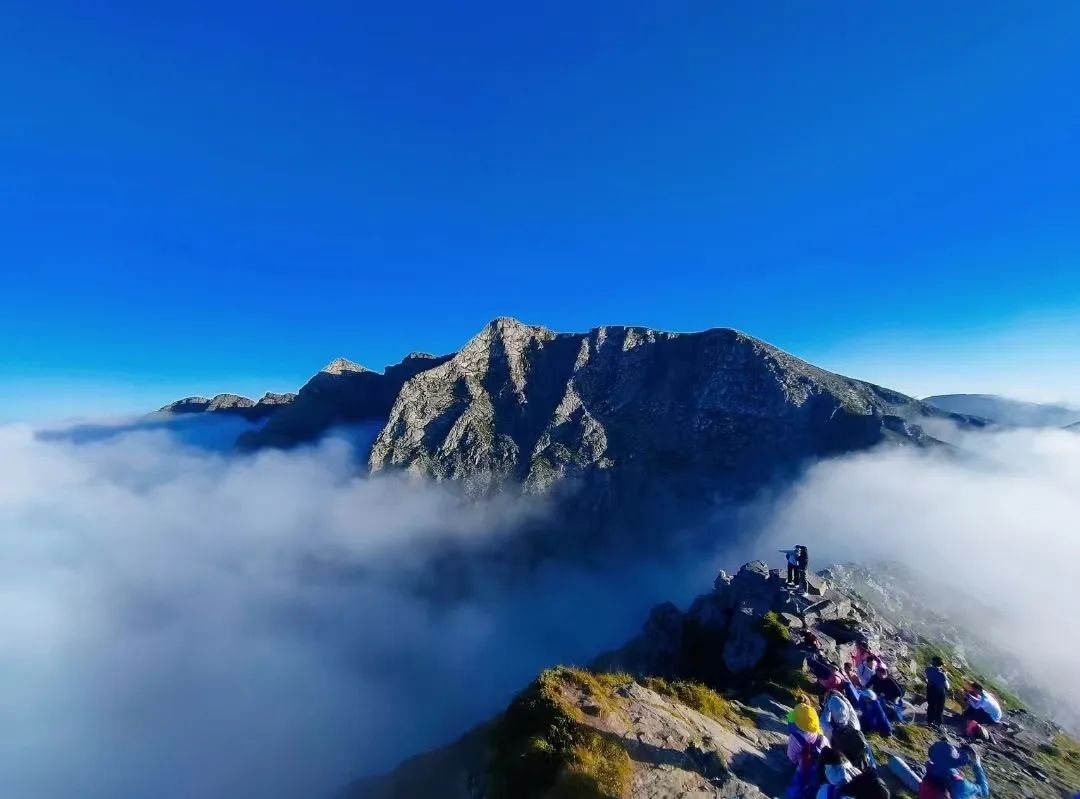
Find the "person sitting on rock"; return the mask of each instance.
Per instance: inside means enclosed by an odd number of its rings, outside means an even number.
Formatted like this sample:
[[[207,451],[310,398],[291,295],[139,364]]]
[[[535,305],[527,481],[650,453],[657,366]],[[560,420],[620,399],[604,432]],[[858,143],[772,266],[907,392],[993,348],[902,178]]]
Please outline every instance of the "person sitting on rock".
[[[896,722],[905,723],[903,698],[905,694],[905,690],[896,679],[890,676],[887,668],[882,665],[878,665],[875,671],[875,675],[870,681],[867,687],[874,691],[882,702],[885,709]]]
[[[984,726],[994,725],[1001,722],[1003,715],[1002,709],[997,699],[977,682],[972,682],[965,691],[968,707],[963,714],[963,718],[969,721],[973,720]]]
[[[950,685],[947,673],[944,668],[944,663],[941,657],[934,656],[925,671],[927,703],[927,725],[932,726],[938,726],[942,724],[945,701],[950,689]]]
[[[890,794],[884,782],[879,779],[873,769],[861,769],[850,761],[844,754],[833,749],[827,749],[822,752],[821,761],[824,780],[817,793],[816,799],[840,799],[845,796],[854,799],[889,799]]]
[[[826,692],[824,703],[819,715],[820,725],[825,734],[831,738],[834,726],[848,726],[853,727],[857,730],[861,728],[857,713],[852,705],[839,690],[832,689]]]
[[[788,799],[801,799],[813,797],[819,782],[818,777],[819,757],[823,749],[830,745],[821,730],[818,716],[813,707],[805,703],[798,703],[790,714],[789,737],[786,750],[788,758],[796,768],[792,782],[787,792]]]
[[[854,651],[852,657],[856,669],[861,668],[867,659],[874,658],[880,661],[880,656],[875,653],[870,647],[869,642],[864,638],[859,638],[855,643]]]
[[[812,753],[816,759],[817,752],[829,745],[822,732],[818,715],[813,707],[806,703],[798,703],[790,714],[789,737],[787,752],[789,760],[797,766],[804,762],[808,753]]]
[[[822,687],[825,692],[832,690],[842,690],[846,679],[838,667],[821,656],[819,652],[813,652],[807,659],[806,664],[809,671]]]
[[[893,729],[881,701],[872,690],[866,689],[860,692],[858,708],[860,716],[862,731],[866,733],[876,732],[886,737],[892,737]]]
[[[862,687],[850,661],[845,661],[843,665],[843,676],[845,681],[843,688],[846,695],[853,706],[857,706],[859,701],[859,688]]]
[[[918,799],[973,799],[990,796],[990,788],[978,753],[971,746],[964,746],[959,750],[946,740],[939,740],[930,746],[926,766],[926,773],[920,785]],[[975,778],[974,782],[964,778],[961,769],[970,764]]]
[[[868,653],[861,663],[856,662],[856,671],[860,684],[864,688],[870,688],[870,684],[876,676],[877,669],[884,665],[878,655],[872,653]]]

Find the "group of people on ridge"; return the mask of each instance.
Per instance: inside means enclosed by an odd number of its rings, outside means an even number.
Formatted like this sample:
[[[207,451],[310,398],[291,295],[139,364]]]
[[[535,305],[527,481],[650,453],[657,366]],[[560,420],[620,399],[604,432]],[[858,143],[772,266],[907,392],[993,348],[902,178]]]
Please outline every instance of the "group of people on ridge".
[[[787,799],[887,799],[890,791],[877,774],[877,762],[864,734],[872,732],[891,737],[895,725],[914,719],[914,708],[905,702],[905,688],[891,673],[882,656],[872,650],[866,638],[856,640],[851,658],[838,667],[824,658],[815,633],[806,630],[803,641],[810,651],[806,664],[823,691],[818,709],[807,701],[797,704],[789,715],[787,756],[796,768]],[[968,744],[959,749],[944,739],[931,744],[919,790],[919,799],[970,799],[989,795],[989,787],[978,753]],[[967,707],[962,717],[964,734],[972,739],[989,737],[984,729],[1002,721],[1002,709],[996,698],[976,681],[964,689]],[[942,725],[946,699],[951,687],[943,659],[935,657],[926,669],[927,725],[938,729]],[[805,586],[805,547],[782,551],[788,556],[789,582]],[[974,780],[966,779],[962,769],[971,766]],[[798,565],[800,553],[804,560]]]

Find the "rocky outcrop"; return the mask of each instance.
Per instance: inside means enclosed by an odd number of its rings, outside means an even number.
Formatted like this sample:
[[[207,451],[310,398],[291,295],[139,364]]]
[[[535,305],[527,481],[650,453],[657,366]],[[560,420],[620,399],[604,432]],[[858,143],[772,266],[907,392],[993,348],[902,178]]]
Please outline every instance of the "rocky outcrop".
[[[510,480],[538,493],[570,478],[602,484],[626,496],[637,495],[645,482],[674,478],[756,486],[806,458],[863,448],[887,440],[918,446],[931,442],[917,423],[923,418],[949,416],[900,393],[823,371],[751,337],[727,328],[683,335],[630,327],[601,327],[582,334],[562,334],[509,319],[494,320],[451,359],[405,383],[390,412],[388,422],[371,451],[372,470],[398,467],[440,479],[464,480],[480,491]]]
[[[384,423],[403,384],[420,373],[441,363],[447,359],[420,353],[412,353],[398,364],[389,367],[381,374],[342,358],[332,361],[304,385],[291,403],[272,417],[262,429],[245,433],[238,441],[239,449],[250,450],[266,447],[289,447],[316,440],[334,426],[369,422]]]
[[[184,414],[205,413],[233,415],[253,421],[260,420],[272,415],[295,399],[295,394],[277,394],[268,392],[257,402],[239,395],[226,393],[219,394],[211,399],[195,396],[179,400],[160,408],[158,412],[177,415]]]
[[[877,773],[896,794],[911,787],[900,782],[885,764],[904,762],[903,774],[919,779],[928,748],[941,734],[925,727],[922,671],[943,642],[920,637],[887,618],[861,596],[837,587],[836,580],[847,581],[851,567],[831,570],[817,581],[821,597],[805,597],[786,588],[778,573],[759,561],[745,565],[731,578],[721,572],[711,592],[696,599],[685,613],[668,602],[650,612],[641,635],[621,650],[598,659],[588,671],[561,666],[544,672],[497,717],[447,747],[413,758],[388,775],[355,782],[341,793],[342,799],[534,799],[552,796],[601,796],[628,799],[783,796],[793,770],[785,755],[788,712],[795,701],[817,702],[821,691],[804,667],[809,657],[840,663],[851,658],[855,639],[864,637],[906,687],[915,722],[896,728],[895,736],[867,735],[879,765]],[[1080,745],[1052,723],[1039,719],[1009,700],[1004,720],[988,741],[978,744],[994,795],[1006,799],[1069,795],[1080,775]],[[947,705],[945,738],[956,741],[965,724]],[[970,666],[949,659],[956,689]],[[748,644],[738,647],[741,660],[729,661],[727,643],[745,637]],[[826,601],[833,609],[824,616],[813,609]]]

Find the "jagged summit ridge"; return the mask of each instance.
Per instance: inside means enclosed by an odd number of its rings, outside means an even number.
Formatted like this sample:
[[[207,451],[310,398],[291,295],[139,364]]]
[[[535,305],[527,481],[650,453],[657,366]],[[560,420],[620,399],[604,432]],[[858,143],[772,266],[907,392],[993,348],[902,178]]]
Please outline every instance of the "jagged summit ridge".
[[[744,475],[749,482],[764,480],[773,466],[805,457],[864,447],[886,438],[918,444],[926,439],[914,423],[924,416],[948,416],[897,392],[827,372],[733,329],[719,328],[697,333],[668,333],[640,327],[604,326],[585,333],[562,333],[500,317],[490,323],[453,358],[405,383],[369,456],[372,470],[397,467],[443,479],[463,479],[482,489],[509,481],[519,482],[531,491],[543,491],[562,479],[633,464],[637,468]]]
[[[296,395],[291,393],[281,394],[267,392],[258,402],[240,395],[228,393],[217,394],[211,399],[199,396],[188,397],[171,403],[160,408],[158,412],[173,415],[207,413],[214,414],[237,415],[252,421],[258,420],[271,415],[294,400]]]
[[[360,373],[373,371],[357,363],[342,357],[339,357],[330,362],[320,370],[320,373],[332,375],[340,375],[348,373]]]
[[[609,507],[680,479],[689,491],[746,492],[811,458],[865,448],[884,441],[917,446],[935,443],[919,427],[920,419],[933,417],[972,421],[931,407],[903,394],[823,370],[744,333],[725,327],[693,333],[674,333],[633,326],[600,326],[583,333],[562,333],[502,316],[489,322],[456,353],[438,357],[416,352],[379,374],[346,359],[337,358],[310,379],[287,408],[278,409],[263,429],[242,435],[240,448],[285,447],[316,440],[337,424],[368,424],[380,429],[366,460],[371,470],[404,469],[438,479],[461,481],[473,493],[515,484],[534,494],[571,482]],[[202,408],[198,398],[186,402],[191,409]]]

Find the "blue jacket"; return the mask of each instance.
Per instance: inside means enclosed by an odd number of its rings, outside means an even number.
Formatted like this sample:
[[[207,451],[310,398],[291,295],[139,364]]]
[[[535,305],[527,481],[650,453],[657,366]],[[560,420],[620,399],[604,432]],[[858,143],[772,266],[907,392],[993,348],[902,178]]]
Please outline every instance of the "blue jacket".
[[[941,667],[932,666],[928,666],[925,671],[925,677],[928,688],[933,688],[945,692],[949,690],[950,686],[947,674]]]
[[[990,789],[985,772],[980,762],[974,760],[971,764],[975,780],[975,782],[960,777],[957,771],[952,772],[951,777],[937,783],[939,785],[946,784],[948,799],[976,799],[990,796]],[[935,781],[935,777],[928,774],[924,781]],[[936,780],[943,780],[939,776]],[[923,795],[922,790],[919,795]]]

